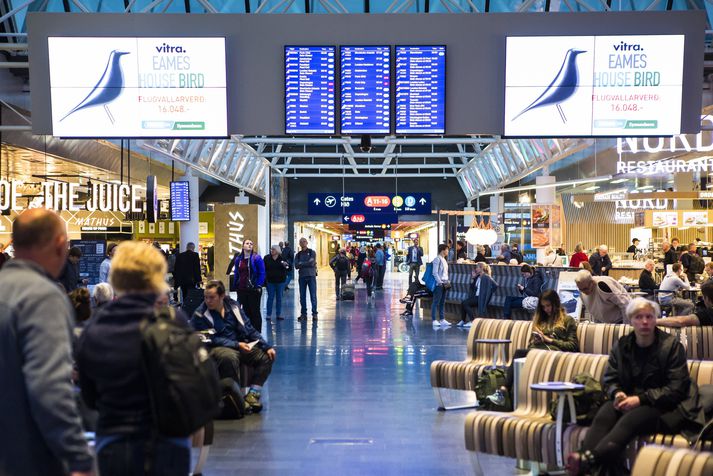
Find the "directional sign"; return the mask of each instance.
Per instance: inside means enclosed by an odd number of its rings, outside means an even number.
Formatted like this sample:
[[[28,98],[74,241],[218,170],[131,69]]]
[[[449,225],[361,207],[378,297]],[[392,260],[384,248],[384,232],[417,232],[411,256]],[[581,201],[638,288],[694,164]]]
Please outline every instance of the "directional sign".
[[[390,230],[390,225],[394,223],[398,223],[398,215],[394,213],[381,212],[381,213],[352,214],[342,215],[342,223],[347,224],[354,229],[362,228],[368,225],[373,225],[385,229],[381,225],[388,225]]]
[[[406,192],[397,194],[391,193],[344,193],[333,192],[331,193],[308,193],[308,214],[313,215],[332,215],[339,214],[344,215],[384,213],[431,215],[431,193],[414,193]],[[397,221],[386,220],[381,223],[397,223]]]
[[[391,230],[393,224],[349,224],[350,230],[387,230]]]

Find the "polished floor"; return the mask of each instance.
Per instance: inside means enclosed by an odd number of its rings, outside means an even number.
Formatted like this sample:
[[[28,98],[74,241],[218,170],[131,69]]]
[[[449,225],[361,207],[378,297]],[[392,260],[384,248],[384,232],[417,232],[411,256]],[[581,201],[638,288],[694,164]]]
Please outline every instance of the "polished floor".
[[[439,359],[464,359],[467,331],[457,328],[433,330],[430,320],[421,320],[419,313],[412,321],[399,318],[404,306],[398,302],[407,287],[406,274],[387,273],[384,289],[368,304],[364,285],[357,285],[356,301],[335,301],[332,273],[325,269],[318,278],[318,325],[298,323],[299,302],[297,289],[287,290],[283,304],[287,320],[264,324],[263,333],[277,348],[277,361],[264,393],[265,411],[240,420],[217,422],[215,441],[204,471],[204,475],[322,475],[448,475],[473,474],[472,455],[464,449],[464,420],[468,410],[438,412],[429,379],[430,362]],[[485,474],[516,474],[514,460],[486,455],[479,458]]]

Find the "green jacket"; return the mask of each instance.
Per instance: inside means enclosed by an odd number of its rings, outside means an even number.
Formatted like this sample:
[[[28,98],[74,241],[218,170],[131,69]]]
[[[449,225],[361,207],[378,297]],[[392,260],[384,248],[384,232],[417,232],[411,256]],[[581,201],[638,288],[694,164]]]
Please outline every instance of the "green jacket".
[[[577,323],[571,316],[567,315],[563,327],[558,326],[551,330],[543,333],[543,334],[555,340],[551,343],[546,343],[539,341],[537,343],[531,338],[528,348],[569,352],[579,352],[579,347],[577,335]]]

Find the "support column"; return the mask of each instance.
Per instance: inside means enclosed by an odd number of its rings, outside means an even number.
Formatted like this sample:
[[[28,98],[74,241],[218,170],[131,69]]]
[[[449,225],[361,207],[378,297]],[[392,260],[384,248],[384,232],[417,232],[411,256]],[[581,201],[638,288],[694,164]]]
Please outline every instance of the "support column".
[[[553,187],[536,188],[535,203],[538,204],[547,205],[554,204],[556,200],[556,189],[553,185]],[[536,185],[554,184],[557,177],[546,175],[536,177]],[[537,249],[537,262],[543,262],[545,255],[545,249]],[[558,243],[550,245],[554,247],[559,246],[559,243]]]
[[[694,191],[694,187],[693,172],[681,172],[674,174],[674,190],[677,192],[690,192]],[[675,209],[679,209],[688,210],[693,209],[693,200],[677,200]]]
[[[191,169],[188,169],[187,173],[179,180],[189,181],[189,197],[190,221],[180,223],[180,252],[185,251],[187,243],[191,242],[196,245],[196,251],[198,251],[199,235],[199,181],[197,177],[192,174]]]
[[[505,231],[502,218],[505,211],[504,206],[504,196],[500,194],[490,195],[490,212],[495,214],[491,218],[493,228],[497,231],[497,240],[493,247],[493,251],[492,255],[496,256],[500,254],[500,245],[504,242],[505,236]]]

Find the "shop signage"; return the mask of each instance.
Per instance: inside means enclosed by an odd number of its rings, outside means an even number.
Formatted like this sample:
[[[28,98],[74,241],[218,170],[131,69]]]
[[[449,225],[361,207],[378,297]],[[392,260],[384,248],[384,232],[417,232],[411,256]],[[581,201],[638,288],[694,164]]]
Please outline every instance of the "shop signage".
[[[629,153],[635,154],[640,152],[649,153],[656,153],[665,151],[674,152],[706,152],[713,151],[713,135],[708,131],[702,131],[694,136],[681,134],[668,137],[659,137],[617,138],[617,150],[618,154]],[[713,117],[705,115],[701,117],[701,123],[707,122],[713,126]]]
[[[617,174],[635,174],[639,175],[670,174],[688,172],[700,172],[707,173],[713,170],[713,158],[707,157],[689,160],[674,159],[640,161],[617,161]]]
[[[378,193],[333,193],[308,193],[308,214],[313,215],[357,214],[372,213],[431,214],[431,193],[406,193],[400,194]]]
[[[41,197],[46,208],[58,211],[117,211],[125,213],[132,212],[138,213],[142,211],[140,192],[140,187],[132,185],[95,182],[89,191],[89,198],[85,201],[80,201],[79,192],[80,184],[52,181],[40,182],[42,193]],[[13,210],[18,211],[24,209],[18,205],[18,199],[23,196],[18,190],[25,183],[21,181],[14,181],[0,180],[0,211]]]
[[[388,225],[389,230],[392,223],[398,223],[398,215],[395,213],[367,213],[365,214],[349,214],[343,215],[342,222],[353,228],[360,226],[373,225]]]

